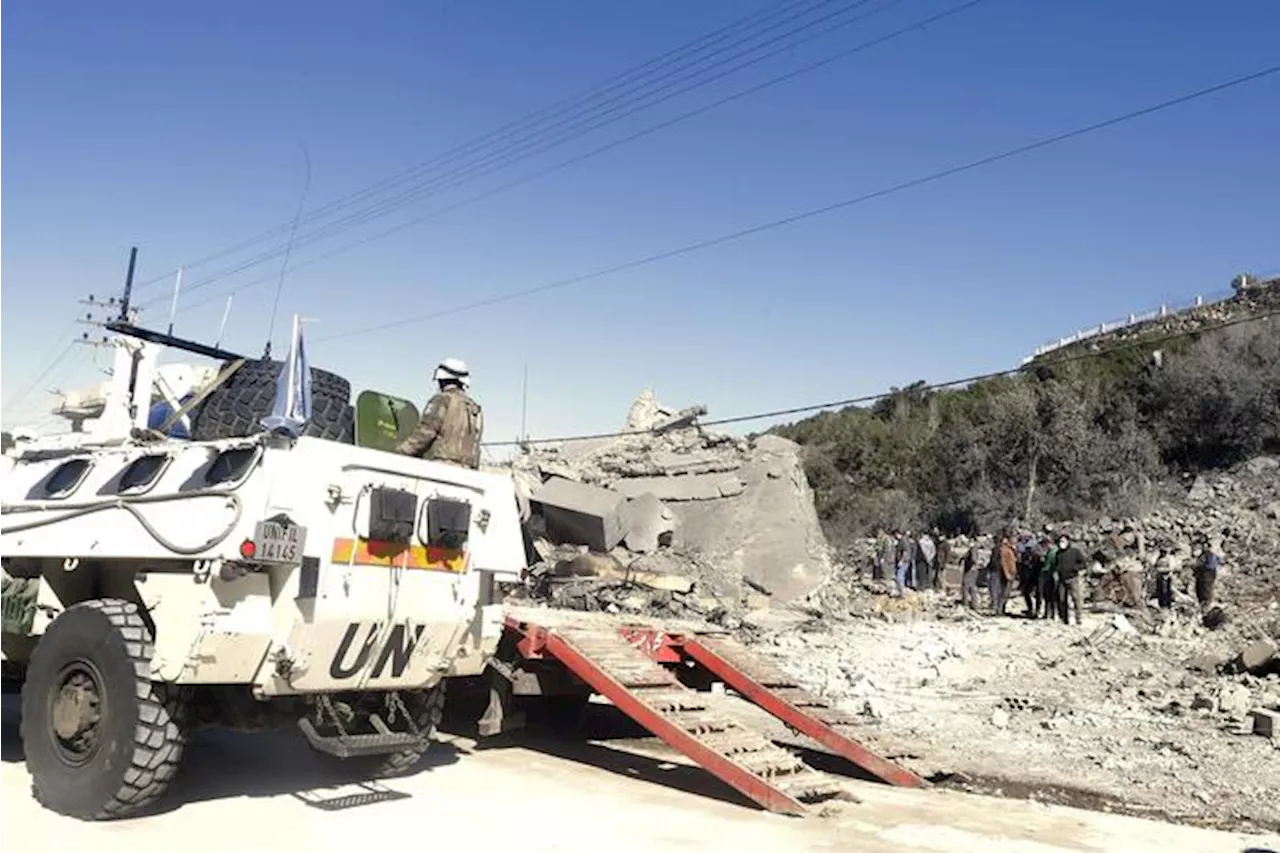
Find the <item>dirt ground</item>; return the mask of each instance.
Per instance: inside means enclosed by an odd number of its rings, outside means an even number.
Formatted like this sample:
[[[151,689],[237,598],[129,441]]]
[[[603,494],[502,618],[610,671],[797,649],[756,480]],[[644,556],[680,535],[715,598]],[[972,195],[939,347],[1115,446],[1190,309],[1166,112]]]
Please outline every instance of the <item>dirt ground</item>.
[[[33,803],[18,741],[14,697],[5,696],[0,793],[8,844],[47,844],[51,838],[68,850],[83,844],[104,853],[181,845],[185,853],[232,850],[346,850],[345,843],[367,847],[448,844],[452,848],[564,851],[607,849],[613,851],[946,851],[952,853],[1052,853],[1056,851],[1197,851],[1245,851],[1280,847],[1280,836],[1248,836],[1172,825],[1134,818],[942,790],[910,791],[850,780],[849,788],[862,802],[842,803],[810,818],[787,818],[760,812],[698,768],[689,766],[649,740],[633,740],[613,708],[597,708],[584,735],[622,734],[622,740],[544,740],[528,736],[516,744],[481,750],[469,739],[450,736],[414,774],[380,785],[333,787],[299,738],[287,733],[260,735],[205,733],[193,743],[178,782],[155,815],[107,824],[80,823],[54,815]],[[335,796],[350,793],[384,800],[331,811]]]
[[[1280,831],[1280,741],[1254,735],[1246,711],[1280,701],[1280,676],[1222,675],[1190,666],[1198,657],[1225,661],[1231,641],[1175,617],[1154,631],[1113,630],[1113,614],[1086,613],[1083,626],[1008,617],[968,616],[946,604],[918,612],[885,596],[886,617],[833,622],[826,620],[765,634],[754,643],[804,683],[860,717],[864,739],[884,754],[896,756],[908,767],[947,786],[1232,830]]]

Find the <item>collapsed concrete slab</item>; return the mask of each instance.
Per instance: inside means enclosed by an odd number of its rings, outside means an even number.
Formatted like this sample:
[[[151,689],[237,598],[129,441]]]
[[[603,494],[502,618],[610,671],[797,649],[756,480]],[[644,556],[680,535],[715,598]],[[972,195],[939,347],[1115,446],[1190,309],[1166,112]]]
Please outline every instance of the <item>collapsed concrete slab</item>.
[[[675,544],[696,550],[708,559],[741,576],[745,582],[772,595],[775,601],[785,602],[804,596],[827,578],[831,570],[830,556],[802,467],[798,445],[781,437],[768,435],[757,437],[749,458],[738,473],[743,492],[726,499],[682,502],[671,505],[679,523],[675,536]],[[774,470],[781,476],[770,476]]]
[[[561,543],[585,544],[595,550],[616,550],[654,564],[659,573],[696,577],[698,594],[721,596],[738,604],[749,589],[768,596],[775,605],[800,599],[826,581],[832,571],[831,560],[802,467],[798,444],[769,434],[753,439],[708,431],[696,422],[706,410],[702,405],[679,410],[663,407],[647,389],[630,409],[625,424],[626,435],[532,447],[512,467],[534,472],[548,483],[532,496],[534,533]]]
[[[628,501],[624,508],[624,522],[628,531],[623,541],[626,548],[635,554],[646,554],[671,543],[676,521],[673,515],[653,493],[645,493]]]
[[[623,513],[626,497],[616,492],[554,476],[533,493],[532,501],[541,511],[549,538],[556,542],[586,545],[593,550],[604,552],[610,551],[622,541],[627,531]]]
[[[737,475],[721,473],[693,474],[671,477],[635,477],[620,479],[612,484],[612,489],[629,497],[638,497],[644,494],[652,494],[660,500],[673,502],[711,500],[741,492],[743,485]]]

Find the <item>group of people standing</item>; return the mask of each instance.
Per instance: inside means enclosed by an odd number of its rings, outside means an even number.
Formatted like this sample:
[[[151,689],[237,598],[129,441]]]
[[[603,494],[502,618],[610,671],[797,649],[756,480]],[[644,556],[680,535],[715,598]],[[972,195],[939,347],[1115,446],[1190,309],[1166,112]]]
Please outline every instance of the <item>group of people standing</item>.
[[[1021,595],[1024,603],[1023,616],[1030,619],[1060,619],[1066,624],[1082,622],[1085,577],[1092,567],[1100,575],[1112,569],[1121,581],[1126,606],[1146,608],[1151,590],[1159,608],[1171,608],[1174,598],[1174,577],[1182,563],[1170,543],[1160,542],[1152,551],[1142,548],[1140,535],[1126,529],[1125,537],[1113,535],[1088,554],[1066,531],[1055,531],[1048,525],[1039,534],[1008,528],[997,535],[991,547],[976,544],[961,555],[961,604],[972,611],[982,611],[979,589],[987,586],[989,613],[1006,616],[1010,599]],[[936,530],[917,533],[910,530],[879,531],[872,570],[874,579],[893,578],[895,595],[902,596],[906,590],[943,590],[943,574],[951,556],[952,544]],[[1213,604],[1220,558],[1218,548],[1204,535],[1191,543],[1195,594],[1203,610]]]
[[[899,597],[908,589],[921,590],[928,589],[941,590],[943,586],[943,573],[950,558],[951,543],[939,534],[936,528],[931,532],[923,532],[916,534],[909,530],[879,531],[877,538],[876,557],[873,568],[873,578],[880,580],[891,574],[895,583],[895,592]]]

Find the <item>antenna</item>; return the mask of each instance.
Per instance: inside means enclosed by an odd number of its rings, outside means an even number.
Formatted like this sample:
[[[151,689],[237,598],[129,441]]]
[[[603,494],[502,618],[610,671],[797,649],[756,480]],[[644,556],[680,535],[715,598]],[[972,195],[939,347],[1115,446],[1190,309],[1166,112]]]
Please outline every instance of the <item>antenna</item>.
[[[165,333],[136,326],[138,310],[130,307],[134,274],[136,267],[137,247],[132,247],[123,296],[121,300],[118,318],[101,324],[109,331],[120,335],[169,347],[211,358],[229,361],[241,358],[238,354],[224,351],[218,345],[212,346],[195,341],[178,338],[172,334],[172,311],[170,319],[170,333]],[[104,303],[91,295],[87,304],[92,306],[112,308],[116,303],[116,298],[110,298]],[[230,311],[231,299],[229,295],[219,334],[219,343]],[[175,285],[175,303],[181,283],[181,271]],[[87,318],[90,324],[97,325],[91,313]]]
[[[234,293],[228,295],[215,343],[215,348],[220,348],[222,339],[232,305]],[[270,345],[268,340],[267,351],[267,357],[269,357]]]
[[[177,271],[170,312],[167,333],[172,335],[174,327],[174,319],[184,272],[184,268],[181,264]]]
[[[263,356],[264,361],[271,358],[271,339],[273,335],[280,299],[289,262],[301,215],[303,211],[311,180],[311,163],[309,153],[305,144],[300,142],[305,164],[305,178],[302,190],[283,256],[279,278],[277,285],[269,323],[268,333]]]
[[[130,322],[129,310],[138,249],[135,245],[131,249],[120,312],[118,319],[119,322]]]

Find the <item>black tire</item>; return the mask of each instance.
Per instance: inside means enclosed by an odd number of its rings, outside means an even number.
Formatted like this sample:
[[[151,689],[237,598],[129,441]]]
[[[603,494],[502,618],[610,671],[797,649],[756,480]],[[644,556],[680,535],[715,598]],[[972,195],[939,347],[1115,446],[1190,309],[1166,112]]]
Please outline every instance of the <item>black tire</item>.
[[[192,439],[199,441],[250,436],[262,431],[260,419],[270,414],[274,405],[278,376],[283,362],[269,360],[259,360],[245,363],[220,386],[201,404],[192,424]],[[304,435],[346,443],[354,443],[354,410],[349,404],[351,388],[349,382],[341,376],[312,367],[311,373],[312,417],[304,431]]]
[[[182,703],[171,696],[169,687],[150,681],[151,635],[135,604],[116,599],[101,599],[73,605],[56,618],[43,635],[33,652],[22,693],[21,735],[28,769],[33,777],[33,794],[45,808],[87,821],[121,818],[145,808],[165,792],[177,769],[185,746]],[[63,738],[56,727],[66,732],[72,724],[80,730]],[[64,711],[56,716],[55,703]]]
[[[343,759],[324,753],[318,753],[322,761],[335,773],[345,778],[363,780],[373,780],[393,778],[403,775],[416,766],[433,744],[429,743],[421,747],[389,754],[364,756]],[[414,719],[420,733],[426,737],[434,737],[442,719],[446,700],[445,680],[441,680],[435,687],[421,691],[403,691],[400,696]]]

